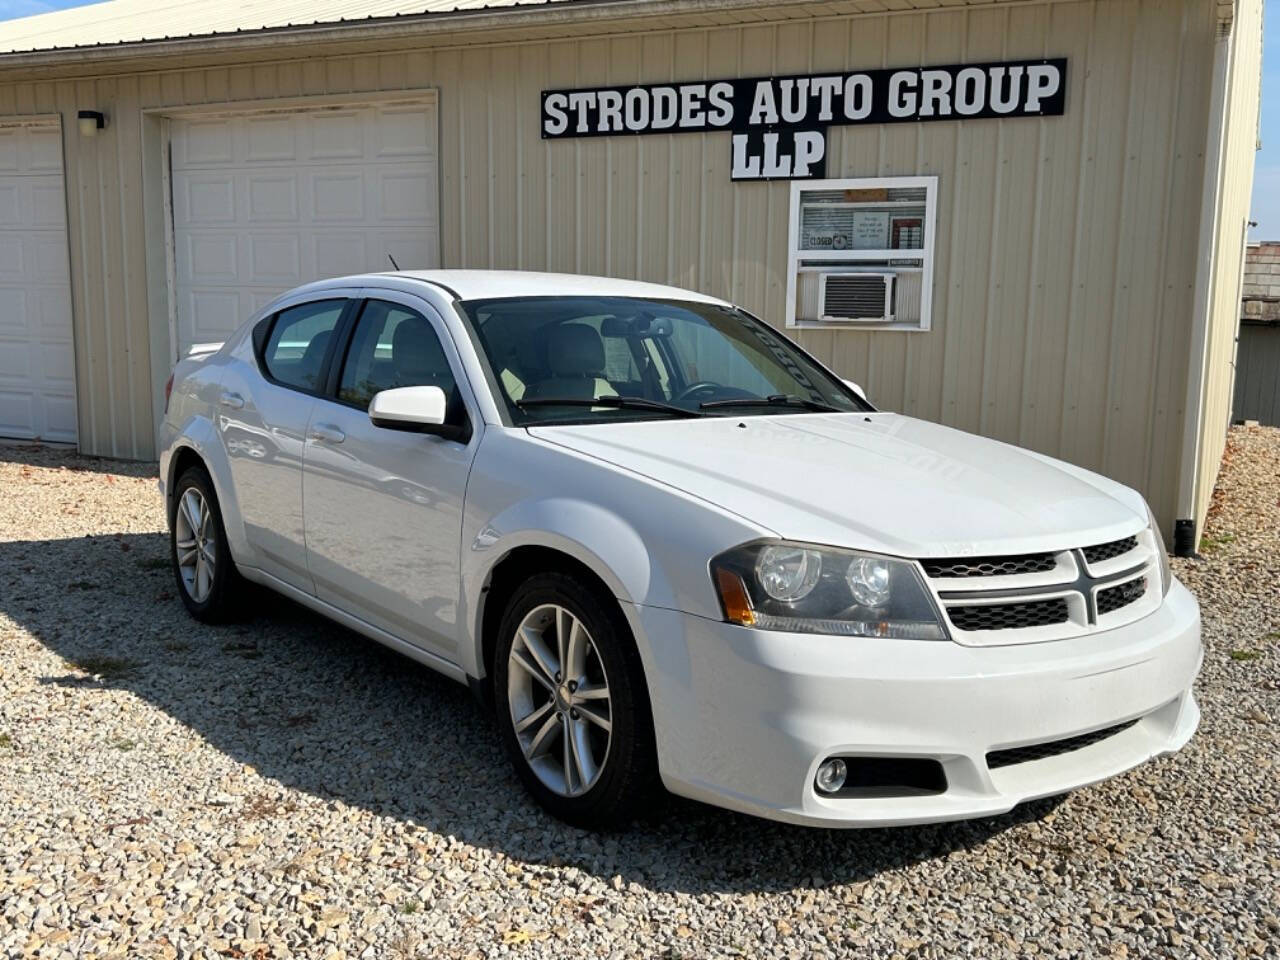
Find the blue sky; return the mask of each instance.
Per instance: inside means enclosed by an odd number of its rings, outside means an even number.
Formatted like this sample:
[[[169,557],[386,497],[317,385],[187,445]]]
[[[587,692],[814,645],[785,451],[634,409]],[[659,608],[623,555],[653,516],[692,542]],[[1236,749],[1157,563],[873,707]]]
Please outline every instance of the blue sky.
[[[1280,0],[1265,0],[1264,55],[1260,137],[1263,147],[1257,155],[1251,219],[1259,224],[1249,232],[1251,239],[1280,239]],[[85,4],[86,0],[0,0],[0,20],[30,15]]]
[[[1249,233],[1252,240],[1280,240],[1280,0],[1266,0],[1264,11],[1264,53],[1260,137],[1263,148],[1257,153],[1251,219],[1259,225]]]
[[[0,20],[4,20],[33,15],[82,5],[95,0],[0,0]]]

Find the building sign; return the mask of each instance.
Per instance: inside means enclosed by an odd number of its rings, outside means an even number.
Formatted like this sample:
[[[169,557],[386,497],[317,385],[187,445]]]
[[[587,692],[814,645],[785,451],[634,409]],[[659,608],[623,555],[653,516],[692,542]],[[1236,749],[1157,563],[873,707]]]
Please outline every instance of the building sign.
[[[802,179],[826,176],[826,132],[829,126],[1062,115],[1065,106],[1066,58],[1026,61],[876,70],[862,72],[543,91],[540,133],[546,139],[725,131],[732,134],[732,177],[736,180]]]

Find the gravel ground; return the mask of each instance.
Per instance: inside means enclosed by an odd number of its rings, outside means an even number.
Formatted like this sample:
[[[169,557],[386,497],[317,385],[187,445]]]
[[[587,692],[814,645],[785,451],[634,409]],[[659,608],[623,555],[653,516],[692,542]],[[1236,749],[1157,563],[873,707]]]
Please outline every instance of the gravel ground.
[[[625,834],[595,837],[551,821],[526,799],[503,757],[494,729],[461,688],[281,600],[263,599],[256,617],[233,627],[203,628],[184,615],[167,566],[162,508],[151,469],[24,447],[0,447],[0,955],[67,957],[758,957],[1023,955],[1141,957],[1280,956],[1280,748],[1280,429],[1234,429],[1201,560],[1174,562],[1203,605],[1207,656],[1198,687],[1204,718],[1200,733],[1183,752],[1059,801],[1037,803],[994,820],[898,830],[828,832],[780,826],[673,799]]]

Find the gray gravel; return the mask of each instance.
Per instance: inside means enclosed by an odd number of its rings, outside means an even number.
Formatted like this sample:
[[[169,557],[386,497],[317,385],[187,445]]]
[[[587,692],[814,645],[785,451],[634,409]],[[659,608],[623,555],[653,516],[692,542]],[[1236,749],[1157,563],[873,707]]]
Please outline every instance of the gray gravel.
[[[151,469],[23,447],[0,447],[0,957],[742,957],[1280,956],[1280,748],[1280,429],[1234,429],[1201,560],[1174,563],[1204,605],[1207,657],[1198,688],[1204,715],[1201,731],[1185,751],[1094,788],[988,821],[887,831],[827,832],[779,826],[673,799],[625,834],[598,837],[559,825],[529,803],[510,772],[494,732],[465,690],[283,601],[266,598],[254,618],[236,626],[206,629],[184,615],[167,568],[162,508]]]

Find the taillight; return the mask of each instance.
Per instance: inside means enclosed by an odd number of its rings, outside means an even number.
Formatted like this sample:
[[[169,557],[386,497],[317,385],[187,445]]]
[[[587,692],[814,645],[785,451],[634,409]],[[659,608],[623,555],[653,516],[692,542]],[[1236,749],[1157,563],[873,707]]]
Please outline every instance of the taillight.
[[[170,396],[172,391],[174,380],[174,375],[171,371],[171,373],[166,381],[164,389],[164,397],[165,401],[164,406],[164,413],[167,414],[169,405]]]

